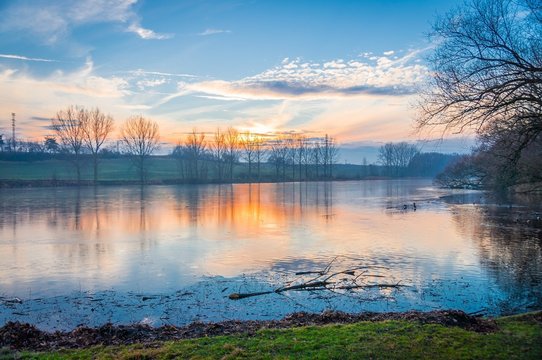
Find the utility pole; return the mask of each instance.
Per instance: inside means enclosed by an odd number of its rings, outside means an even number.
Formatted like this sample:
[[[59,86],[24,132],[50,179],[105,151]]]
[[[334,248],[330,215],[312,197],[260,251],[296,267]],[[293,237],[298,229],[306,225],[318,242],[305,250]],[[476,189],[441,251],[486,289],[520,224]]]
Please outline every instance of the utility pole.
[[[12,142],[11,151],[16,151],[16,141],[15,134],[16,130],[15,119],[15,113],[11,113],[12,117]]]

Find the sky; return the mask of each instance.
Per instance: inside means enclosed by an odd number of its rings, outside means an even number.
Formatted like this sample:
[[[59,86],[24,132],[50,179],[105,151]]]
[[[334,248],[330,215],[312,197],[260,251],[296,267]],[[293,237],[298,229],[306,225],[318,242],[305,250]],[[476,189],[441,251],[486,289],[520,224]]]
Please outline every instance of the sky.
[[[50,120],[58,111],[70,105],[97,107],[115,118],[117,126],[131,115],[142,115],[158,122],[163,143],[174,144],[193,129],[208,132],[231,126],[240,130],[259,133],[293,131],[313,136],[330,134],[346,147],[377,146],[386,142],[407,140],[424,144],[427,151],[465,151],[472,143],[462,137],[446,137],[445,141],[429,141],[442,137],[440,132],[419,134],[414,131],[417,95],[430,74],[426,58],[435,46],[426,37],[437,14],[443,14],[460,3],[452,0],[382,0],[334,1],[238,0],[224,1],[188,0],[171,1],[153,0],[17,1],[1,0],[0,6],[0,132],[10,137],[11,113],[16,113],[18,138],[37,140],[50,133]]]

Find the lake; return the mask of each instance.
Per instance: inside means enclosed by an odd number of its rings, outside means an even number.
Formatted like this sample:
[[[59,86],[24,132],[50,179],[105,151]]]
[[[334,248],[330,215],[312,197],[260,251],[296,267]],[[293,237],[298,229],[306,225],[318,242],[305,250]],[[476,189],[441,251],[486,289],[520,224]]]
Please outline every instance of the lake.
[[[0,324],[13,320],[31,322],[45,329],[71,329],[80,324],[99,325],[108,322],[182,325],[192,321],[219,321],[229,319],[274,319],[295,311],[391,311],[453,309],[491,315],[508,314],[542,307],[542,202],[540,197],[494,198],[482,192],[437,189],[430,180],[373,180],[363,181],[263,184],[40,188],[0,189]],[[232,293],[264,292],[309,281],[317,277],[319,271],[329,274],[347,271],[332,278],[336,282],[331,289],[300,289],[233,300],[228,297]]]

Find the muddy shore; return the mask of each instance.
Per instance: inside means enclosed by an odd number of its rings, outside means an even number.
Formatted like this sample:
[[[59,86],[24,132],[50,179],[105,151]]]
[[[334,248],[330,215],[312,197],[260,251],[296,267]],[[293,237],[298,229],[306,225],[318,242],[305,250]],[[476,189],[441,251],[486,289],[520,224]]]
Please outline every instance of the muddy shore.
[[[195,322],[182,327],[168,326],[153,327],[140,324],[128,325],[119,325],[107,324],[94,328],[82,326],[68,332],[57,331],[53,332],[42,331],[29,323],[9,322],[0,328],[0,347],[7,347],[13,350],[54,350],[64,348],[82,348],[97,345],[115,345],[144,344],[150,346],[156,342],[213,336],[239,334],[252,335],[263,329],[279,329],[303,326],[334,324],[346,324],[364,321],[404,320],[422,323],[440,324],[446,326],[457,326],[471,331],[482,332],[491,332],[497,330],[497,326],[493,320],[470,315],[464,312],[455,310],[439,310],[441,311],[421,312],[416,311],[397,313],[372,313],[368,312],[355,314],[333,311],[328,311],[318,314],[299,312],[291,314],[280,320],[248,321],[231,320],[222,322],[210,323]]]

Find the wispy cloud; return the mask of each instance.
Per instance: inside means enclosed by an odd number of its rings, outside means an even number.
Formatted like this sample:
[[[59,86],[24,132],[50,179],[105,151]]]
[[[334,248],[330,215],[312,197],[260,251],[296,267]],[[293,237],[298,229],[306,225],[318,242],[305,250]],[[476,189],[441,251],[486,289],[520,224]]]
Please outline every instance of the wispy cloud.
[[[38,58],[32,58],[24,56],[19,55],[7,54],[0,54],[0,58],[14,59],[19,60],[27,61],[46,62],[57,62],[57,60],[48,59]]]
[[[163,101],[169,101],[175,98],[189,94],[198,93],[217,98],[261,100],[310,99],[327,99],[357,96],[401,96],[410,95],[416,92],[419,85],[426,78],[428,71],[426,67],[416,62],[418,50],[407,53],[400,57],[391,58],[387,56],[375,57],[361,61],[355,60],[334,59],[323,63],[304,62],[300,59],[285,59],[277,66],[256,75],[235,81],[217,80],[179,83],[179,92],[168,97]]]
[[[163,76],[176,77],[197,78],[198,76],[190,74],[182,73],[171,73],[152,71],[147,71],[142,69],[138,69],[136,70],[132,70],[127,73],[129,73],[136,76],[153,75]]]
[[[143,39],[148,40],[154,39],[159,40],[169,39],[173,37],[173,34],[161,34],[157,33],[152,30],[143,28],[139,24],[135,23],[132,23],[132,24],[128,26],[127,31],[130,32],[136,33],[139,37]]]
[[[54,44],[68,36],[74,28],[82,25],[96,23],[116,23],[123,24],[125,30],[136,34],[143,39],[166,39],[171,38],[173,34],[159,34],[152,30],[144,28],[140,25],[140,19],[133,8],[138,0],[88,0],[84,1],[72,0],[60,0],[52,2],[44,2],[40,1],[15,3],[2,11],[3,21],[0,25],[0,32],[6,32],[13,31],[26,33],[42,40],[49,44]]]
[[[114,112],[123,116],[129,112],[118,109],[118,104],[128,103],[128,99],[131,93],[127,88],[127,82],[119,77],[105,77],[96,74],[93,61],[89,58],[83,66],[73,71],[68,72],[57,70],[46,76],[38,76],[22,69],[11,68],[0,64],[0,89],[11,89],[2,93],[2,101],[11,112],[17,113],[19,119],[30,119],[34,120],[18,129],[27,136],[43,136],[42,128],[43,122],[31,117],[38,115],[43,118],[50,118],[60,109],[71,104],[89,106],[97,106],[108,112]]]
[[[209,28],[197,34],[200,36],[206,36],[219,34],[226,33],[231,33],[231,30],[228,30],[218,29]]]

